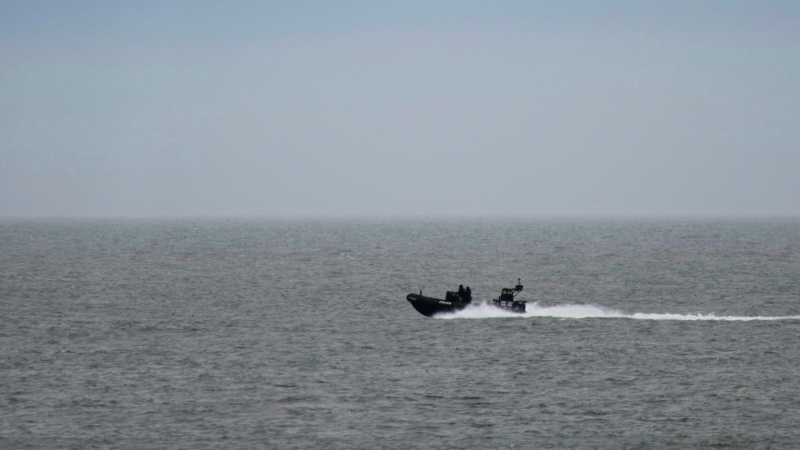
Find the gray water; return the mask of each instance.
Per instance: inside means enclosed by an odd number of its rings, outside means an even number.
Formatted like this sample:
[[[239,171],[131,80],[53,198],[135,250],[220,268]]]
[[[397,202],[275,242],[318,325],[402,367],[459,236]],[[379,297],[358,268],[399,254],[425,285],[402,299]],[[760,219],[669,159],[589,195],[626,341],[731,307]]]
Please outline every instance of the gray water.
[[[200,220],[168,221],[0,221],[0,448],[695,448],[700,447],[797,448],[800,437],[799,349],[800,318],[800,220],[678,220],[354,221]],[[470,285],[475,299],[491,298],[520,277],[526,287],[517,298],[528,300],[528,313],[520,316],[481,306],[438,318],[422,317],[404,298],[411,291],[438,297],[461,284]]]

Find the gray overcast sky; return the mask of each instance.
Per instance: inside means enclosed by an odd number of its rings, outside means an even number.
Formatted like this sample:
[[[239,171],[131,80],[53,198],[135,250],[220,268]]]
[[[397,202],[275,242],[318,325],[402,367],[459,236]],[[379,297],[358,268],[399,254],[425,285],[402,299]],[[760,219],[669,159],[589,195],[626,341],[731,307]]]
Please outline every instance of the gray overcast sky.
[[[271,216],[746,215],[800,215],[800,2],[794,1],[436,1],[135,1],[0,1],[0,216]]]

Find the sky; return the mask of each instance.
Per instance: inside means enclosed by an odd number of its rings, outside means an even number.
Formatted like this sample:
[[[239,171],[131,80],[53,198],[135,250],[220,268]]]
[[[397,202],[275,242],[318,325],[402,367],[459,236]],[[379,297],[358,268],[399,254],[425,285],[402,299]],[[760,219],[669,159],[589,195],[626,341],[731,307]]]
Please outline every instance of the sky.
[[[0,217],[422,217],[593,216],[800,216],[800,1],[471,1],[210,1],[0,0]]]

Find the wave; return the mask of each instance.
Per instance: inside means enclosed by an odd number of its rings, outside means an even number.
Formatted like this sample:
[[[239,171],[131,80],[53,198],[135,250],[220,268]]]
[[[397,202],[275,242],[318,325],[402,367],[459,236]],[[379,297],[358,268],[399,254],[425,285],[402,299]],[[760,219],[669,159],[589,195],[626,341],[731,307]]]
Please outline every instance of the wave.
[[[526,313],[522,314],[513,313],[496,307],[481,303],[457,312],[436,315],[435,318],[448,319],[474,319],[497,318],[516,318],[549,317],[569,319],[604,318],[616,318],[646,320],[704,321],[765,321],[788,320],[800,320],[800,316],[718,316],[713,313],[703,314],[645,313],[628,313],[596,305],[572,305],[540,306],[535,303],[528,303]]]

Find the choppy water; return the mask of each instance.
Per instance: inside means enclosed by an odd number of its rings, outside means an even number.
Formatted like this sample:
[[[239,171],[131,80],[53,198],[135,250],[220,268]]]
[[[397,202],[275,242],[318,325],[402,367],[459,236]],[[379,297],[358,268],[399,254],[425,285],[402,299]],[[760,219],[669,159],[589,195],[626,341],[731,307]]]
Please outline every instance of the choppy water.
[[[7,448],[408,448],[689,447],[792,448],[800,441],[800,349],[800,221],[580,221],[576,220],[424,222],[398,221],[2,221],[0,229],[0,447]],[[474,298],[489,298],[521,277],[526,287],[518,298],[531,301],[523,317],[481,306],[433,320],[418,314],[404,298],[409,291],[440,295],[462,283],[472,287]]]

